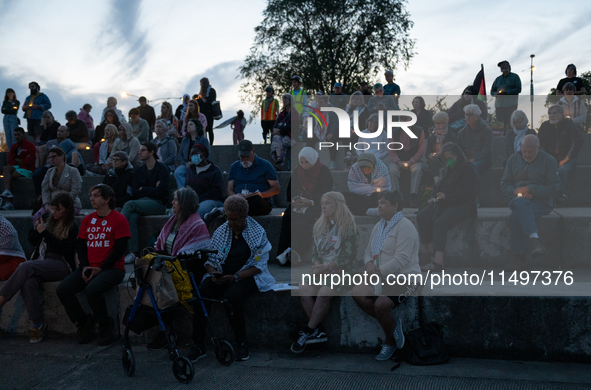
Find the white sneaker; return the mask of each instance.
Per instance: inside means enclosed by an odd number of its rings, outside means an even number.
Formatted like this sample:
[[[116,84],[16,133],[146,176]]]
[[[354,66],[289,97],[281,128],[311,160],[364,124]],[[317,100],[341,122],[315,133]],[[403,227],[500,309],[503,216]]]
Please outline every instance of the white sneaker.
[[[3,194],[0,194],[0,197],[7,198],[13,198],[13,195],[10,190],[6,189],[1,193]]]
[[[371,216],[379,216],[378,208],[370,208],[366,211],[366,215]]]
[[[13,202],[7,202],[7,203],[3,205],[1,209],[4,210],[15,210],[15,206],[11,203]]]
[[[335,161],[331,161],[329,166],[329,170],[335,170]]]
[[[129,254],[125,256],[125,261],[124,259],[125,264],[134,264],[136,258],[135,254],[131,253],[129,253]]]
[[[285,265],[287,263],[288,257],[291,251],[291,248],[287,248],[283,253],[277,256],[277,260],[281,265]]]

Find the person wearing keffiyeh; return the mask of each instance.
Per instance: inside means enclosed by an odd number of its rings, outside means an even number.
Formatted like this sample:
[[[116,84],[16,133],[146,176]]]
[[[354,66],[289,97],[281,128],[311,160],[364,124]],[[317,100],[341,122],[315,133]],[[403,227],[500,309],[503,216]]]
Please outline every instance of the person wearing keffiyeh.
[[[370,153],[363,153],[359,155],[358,160],[351,168],[348,175],[348,185],[349,191],[343,194],[347,200],[347,204],[354,215],[377,215],[377,209],[371,208],[376,206],[378,194],[383,191],[388,191],[392,189],[388,168],[381,160],[377,160],[374,154]]]
[[[358,285],[353,288],[352,295],[355,301],[364,312],[377,319],[385,333],[385,340],[380,353],[376,356],[376,360],[388,360],[393,354],[395,350],[404,347],[404,337],[401,320],[393,317],[392,312],[412,291],[413,287],[409,284],[384,286],[384,291],[379,291],[382,282],[388,281],[400,274],[416,274],[420,273],[418,254],[419,250],[419,236],[413,223],[403,216],[402,211],[403,198],[399,191],[387,191],[379,194],[378,201],[378,212],[381,219],[373,228],[363,258],[366,274],[378,276],[378,285]]]
[[[429,136],[426,147],[425,154],[431,174],[435,182],[438,181],[441,170],[444,166],[441,161],[440,156],[440,152],[443,145],[449,142],[457,143],[457,135],[452,131],[450,131],[449,124],[449,117],[447,113],[443,112],[439,112],[433,115],[434,130],[432,135]]]

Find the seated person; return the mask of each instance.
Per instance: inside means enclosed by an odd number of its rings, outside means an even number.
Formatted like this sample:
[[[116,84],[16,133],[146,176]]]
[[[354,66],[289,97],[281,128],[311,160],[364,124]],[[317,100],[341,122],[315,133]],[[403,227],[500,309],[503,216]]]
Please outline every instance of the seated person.
[[[132,127],[133,135],[142,143],[149,140],[150,127],[147,121],[140,117],[140,111],[136,108],[132,108],[129,112],[130,123]]]
[[[447,241],[447,233],[453,227],[470,218],[475,218],[477,214],[477,197],[479,181],[479,177],[473,164],[468,161],[457,144],[447,143],[442,148],[440,157],[446,168],[442,172],[441,179],[433,189],[433,196],[429,201],[427,207],[423,208],[417,216],[417,220],[421,241],[426,244],[431,255],[431,262],[421,269],[425,270],[438,271],[443,269],[443,259]]]
[[[109,169],[103,180],[103,184],[107,185],[112,188],[115,194],[115,210],[120,212],[127,201],[131,200],[131,188],[134,171],[133,166],[129,163],[128,158],[125,152],[119,151],[121,152],[115,152],[112,156],[112,163],[113,167]]]
[[[388,191],[392,188],[388,169],[382,161],[376,159],[373,153],[363,153],[359,155],[358,160],[351,168],[348,174],[348,187],[349,191],[343,194],[347,202],[348,207],[354,215],[371,215],[376,216],[378,210],[374,207],[377,203],[379,192],[384,191]]]
[[[434,179],[435,184],[440,178],[441,170],[445,167],[442,163],[441,154],[441,150],[443,145],[449,142],[457,143],[457,137],[453,131],[450,131],[448,114],[444,112],[439,112],[433,115],[434,130],[432,135],[427,139],[425,154],[431,175]]]
[[[476,98],[478,91],[474,92],[474,87],[471,85],[465,88],[461,96],[451,107],[447,112],[449,119],[449,127],[455,135],[461,129],[466,126],[464,107],[470,104],[474,104],[478,105],[481,111],[480,118],[488,122],[488,113],[486,103]]]
[[[176,140],[178,137],[179,123],[178,118],[174,114],[172,106],[169,102],[166,101],[161,104],[161,115],[157,117],[157,120],[162,120],[166,123],[169,130],[167,134],[172,137]]]
[[[289,94],[285,94],[282,99],[283,107],[278,115],[272,130],[271,157],[275,162],[275,166],[277,170],[283,170],[284,163],[291,149],[291,137],[292,121],[298,126],[300,119],[299,115],[296,110],[291,111],[291,97]]]
[[[23,128],[17,127],[14,131],[14,136],[15,142],[10,149],[8,157],[8,165],[3,168],[4,191],[0,196],[6,198],[6,202],[2,207],[3,210],[14,210],[15,208],[12,202],[13,195],[12,192],[12,181],[22,177],[32,177],[35,168],[36,150],[35,146],[27,140]]]
[[[394,110],[398,109],[398,104],[392,95],[384,95],[384,89],[382,84],[378,83],[373,86],[375,96],[369,99],[367,106],[371,112]]]
[[[37,220],[35,226],[29,233],[29,242],[36,248],[31,261],[25,261],[20,264],[14,273],[0,288],[0,310],[5,303],[13,298],[19,289],[27,310],[28,317],[32,324],[30,343],[40,343],[46,335],[47,327],[40,302],[43,296],[42,283],[60,281],[70,274],[75,267],[75,252],[78,228],[74,220],[74,202],[68,193],[61,193],[51,201],[51,211],[44,220]]]
[[[483,175],[492,165],[492,141],[493,135],[492,131],[486,122],[480,117],[481,111],[477,104],[471,104],[464,107],[466,126],[458,132],[458,143],[468,161],[473,163],[479,175]]]
[[[132,128],[130,124],[126,122],[123,122],[118,129],[119,137],[114,146],[112,150],[113,153],[120,151],[122,151],[126,153],[130,162],[134,168],[138,168],[142,163],[139,154],[141,143],[132,135]]]
[[[199,249],[206,249],[210,247],[211,242],[208,230],[205,224],[197,212],[199,205],[199,198],[193,189],[189,188],[182,188],[175,191],[172,206],[173,215],[164,226],[158,236],[155,248],[159,253],[165,253],[175,257],[180,254],[189,254],[194,252]],[[164,331],[159,331],[154,338],[152,342],[147,345],[148,350],[161,350],[167,347],[167,343]],[[193,264],[196,262],[188,262],[187,266],[194,276],[197,283],[204,276],[205,270],[203,264]]]
[[[511,216],[511,250],[518,262],[525,262],[528,241],[532,243],[532,256],[537,257],[542,255],[546,252],[539,239],[536,223],[536,219],[548,214],[553,210],[553,198],[559,190],[560,181],[557,171],[557,163],[555,159],[545,152],[539,150],[540,146],[539,139],[534,135],[526,135],[522,141],[520,153],[516,153],[509,158],[501,183],[503,191],[510,201],[509,206],[512,211]]]
[[[202,144],[207,150],[209,154],[210,150],[210,146],[209,142],[205,136],[202,124],[197,119],[189,119],[186,126],[187,132],[183,138],[179,150],[178,157],[179,165],[174,172],[174,176],[177,183],[177,187],[181,188],[185,186],[186,174],[186,164],[189,162],[190,152],[192,148],[195,144]]]
[[[252,143],[248,140],[242,140],[238,147],[239,161],[233,162],[229,169],[227,193],[229,197],[237,193],[248,200],[249,208],[249,216],[268,215],[271,211],[272,205],[268,198],[280,193],[281,190],[277,174],[271,164],[267,161],[257,156]]]
[[[420,96],[416,96],[412,101],[413,108],[411,111],[417,116],[417,120],[415,125],[423,129],[425,135],[425,139],[429,138],[430,130],[433,127],[432,112],[426,109],[426,104],[424,98]]]
[[[105,138],[103,142],[95,145],[95,148],[98,144],[98,152],[98,157],[97,164],[88,169],[92,172],[103,176],[113,166],[112,162],[112,158],[114,147],[117,141],[118,131],[116,126],[112,124],[108,124],[104,127],[103,134]],[[107,117],[112,117],[113,113],[107,112]]]
[[[159,158],[164,165],[169,169],[170,173],[174,173],[176,168],[177,150],[177,141],[170,136],[168,134],[169,129],[166,121],[162,119],[158,119],[155,124],[155,130],[157,137],[155,141],[158,146],[158,152]]]
[[[182,123],[181,133],[183,137],[187,135],[187,126],[191,118],[199,121],[202,125],[202,129],[207,129],[207,119],[204,114],[200,113],[200,109],[198,104],[196,100],[194,95],[192,99],[187,103],[187,111],[183,119],[183,125]]]
[[[131,186],[131,192],[132,200],[128,200],[124,205],[121,212],[129,222],[129,226],[131,233],[131,237],[129,241],[129,253],[125,259],[126,263],[133,263],[140,251],[139,245],[138,224],[138,220],[140,216],[154,215],[163,215],[166,211],[166,205],[168,200],[169,170],[162,163],[158,162],[157,147],[154,143],[147,141],[140,148],[140,157],[144,164],[135,169]]]
[[[418,207],[418,193],[420,189],[422,174],[422,161],[425,151],[426,132],[419,126],[412,125],[408,127],[417,138],[412,138],[402,129],[398,127],[393,129],[391,142],[397,142],[403,145],[402,150],[389,150],[389,156],[383,160],[387,167],[391,180],[393,190],[399,191],[400,187],[399,180],[403,169],[410,169],[410,194],[409,207],[413,208]],[[401,116],[400,121],[409,121],[411,117],[405,116]],[[374,199],[372,204],[376,204],[376,199]]]
[[[528,127],[528,119],[525,113],[521,110],[515,110],[510,118],[511,128],[505,133],[505,145],[504,147],[506,159],[508,159],[515,153],[521,153],[521,144],[524,137],[530,134],[536,135],[536,131]]]
[[[579,129],[579,131],[583,132],[585,123],[587,118],[587,115],[585,103],[581,98],[575,96],[576,89],[574,84],[569,82],[565,84],[563,88],[564,94],[557,104],[563,107],[565,116],[570,119],[576,124]]]
[[[297,263],[296,257],[292,256],[292,248],[296,248],[302,254],[306,253],[312,241],[312,228],[315,222],[321,214],[321,201],[322,195],[333,190],[333,178],[329,169],[321,163],[316,150],[310,147],[304,147],[299,154],[299,165],[293,170],[287,192],[290,205],[286,208],[282,218],[277,260],[281,265],[285,265],[291,257],[293,265]],[[297,230],[291,228],[297,226]]]
[[[77,169],[67,164],[65,152],[59,147],[54,147],[49,150],[48,156],[53,167],[48,170],[42,182],[42,201],[43,207],[35,215],[35,221],[49,210],[49,206],[52,200],[60,193],[67,193],[72,197],[74,204],[75,215],[80,215],[81,203],[79,196],[81,191],[82,179]]]
[[[77,148],[84,149],[88,146],[90,140],[86,123],[78,118],[76,112],[71,110],[66,113],[65,117],[67,122],[66,125],[68,128],[70,133],[69,138],[76,144]]]
[[[116,130],[115,137],[117,136],[117,130],[121,123],[120,123],[116,112],[111,109],[105,111],[104,117],[104,121],[97,126],[95,132],[94,138],[92,139],[93,145],[95,163],[99,163],[99,150],[103,143],[105,139],[109,139],[105,133],[106,126],[110,124],[115,126]]]
[[[7,281],[20,264],[25,261],[25,254],[19,241],[18,233],[12,224],[5,218],[3,214],[0,214],[0,281]]]
[[[336,114],[330,111],[322,111],[322,108],[329,107],[329,97],[325,95],[317,95],[315,103],[316,105],[316,109],[322,112],[326,120],[326,124],[322,121],[313,120],[313,130],[312,137],[306,139],[306,146],[315,148],[319,148],[316,145],[320,142],[336,142],[338,135],[338,126],[339,120]],[[332,146],[330,147],[325,147],[322,149],[328,149],[330,157],[329,169],[334,171],[337,151],[336,146]],[[307,135],[307,132],[302,132],[301,136]],[[304,116],[308,116],[310,114],[303,114]],[[297,103],[294,105],[297,107]]]
[[[222,193],[223,179],[223,175],[221,169],[212,162],[207,159],[209,155],[208,151],[204,145],[199,144],[195,144],[191,150],[190,161],[187,165],[186,178],[186,186],[190,187],[198,194],[199,204],[198,212],[201,218],[216,208],[222,207],[224,198]]]
[[[48,141],[57,138],[57,131],[61,124],[56,121],[52,113],[48,110],[43,113],[41,121],[41,133],[40,140],[44,145]]]
[[[372,230],[364,255],[365,271],[370,275],[376,274],[383,283],[389,275],[400,274],[416,274],[420,272],[418,255],[419,249],[419,238],[414,224],[404,217],[402,211],[402,196],[398,191],[392,192],[388,191],[379,194],[378,207],[379,215],[381,219]],[[405,295],[410,287],[406,285],[385,286],[382,292],[381,286],[363,285],[353,287],[352,294],[353,298],[359,307],[367,314],[377,319],[385,334],[385,339],[380,352],[375,358],[378,362],[390,359],[396,350],[403,348],[405,339],[401,319],[393,317],[392,310],[404,301]]]
[[[84,121],[86,125],[88,130],[94,130],[95,126],[94,125],[94,120],[90,113],[92,109],[92,106],[87,103],[83,105],[83,106],[78,114],[78,119]]]
[[[359,137],[354,130],[355,116],[357,115],[358,128],[364,133],[371,133],[376,131],[378,124],[377,119],[372,119],[371,124],[368,120],[371,114],[372,117],[378,118],[377,114],[370,112],[369,108],[366,106],[364,96],[361,91],[356,91],[350,96],[348,105],[346,108],[346,113],[348,114],[350,121],[350,126],[351,142],[354,144],[358,142]],[[364,151],[376,154],[376,158],[380,159],[387,155],[387,148],[382,145],[384,147],[379,148],[372,143],[369,148]],[[344,161],[347,171],[356,160],[356,152],[354,149],[346,152]],[[387,136],[386,132],[382,132],[382,134],[376,138],[372,139],[372,142],[383,142],[387,143]],[[371,125],[372,130],[368,129]]]
[[[230,324],[234,332],[235,338],[238,345],[236,349],[236,360],[241,361],[249,359],[250,352],[246,342],[246,330],[244,304],[246,298],[258,291],[263,292],[270,291],[276,282],[269,272],[267,266],[271,245],[262,226],[249,216],[249,205],[245,198],[239,195],[234,195],[227,198],[224,204],[224,211],[228,220],[216,230],[211,241],[211,249],[218,251],[217,255],[212,255],[205,264],[207,272],[199,287],[200,294],[203,298],[218,299],[227,299],[233,309],[233,315],[229,317]],[[193,362],[205,357],[205,340],[207,323],[202,310],[195,310],[193,315],[194,337],[194,346],[187,356]],[[203,302],[209,313],[210,302]]]
[[[575,64],[569,64],[566,69],[565,72],[566,77],[560,80],[556,88],[556,95],[560,96],[564,95],[563,87],[568,83],[572,83],[575,87],[575,95],[586,95],[586,91],[584,82],[580,77],[576,77],[577,71]]]
[[[553,105],[548,110],[549,120],[544,122],[540,127],[538,133],[541,149],[556,159],[558,166],[558,173],[560,177],[560,187],[555,200],[557,205],[568,198],[565,192],[567,184],[569,172],[575,168],[576,164],[576,158],[584,143],[584,140],[576,125],[572,120],[565,117],[563,107],[559,105]]]
[[[62,281],[56,289],[57,296],[64,307],[69,318],[77,327],[77,340],[79,344],[87,344],[95,337],[95,323],[98,323],[99,346],[110,345],[115,340],[114,331],[114,321],[108,315],[104,293],[120,284],[125,276],[124,257],[126,246],[130,236],[128,221],[123,216],[113,209],[115,205],[115,196],[111,188],[103,184],[99,184],[90,189],[90,202],[95,211],[83,219],[80,228],[76,247],[79,260],[79,267]],[[86,314],[75,295],[84,291],[93,314],[91,317]]]
[[[359,236],[354,217],[347,207],[344,196],[340,193],[331,191],[324,194],[321,201],[322,214],[314,225],[313,232],[312,262],[314,265],[312,269],[312,277],[326,274],[335,273],[342,275],[343,272],[352,276],[356,269],[356,258]],[[346,285],[338,285],[333,289],[328,285],[302,284],[299,289],[300,302],[308,319],[306,327],[299,332],[299,337],[291,346],[291,351],[297,354],[303,352],[307,344],[326,342],[327,338],[326,333],[321,330],[321,323],[328,313],[331,297],[339,295],[344,295],[351,287]]]

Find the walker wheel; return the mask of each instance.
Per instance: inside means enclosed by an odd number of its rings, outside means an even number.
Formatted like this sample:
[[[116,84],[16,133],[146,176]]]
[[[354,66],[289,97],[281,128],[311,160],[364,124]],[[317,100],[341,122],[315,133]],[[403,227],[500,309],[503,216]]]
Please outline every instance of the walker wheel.
[[[134,355],[131,349],[129,348],[123,348],[122,355],[122,362],[124,371],[126,375],[126,376],[130,377],[134,375],[135,369],[135,360]]]
[[[224,340],[220,340],[218,345],[216,345],[215,351],[215,355],[218,361],[222,364],[226,366],[230,365],[234,362],[235,358],[235,354],[234,350],[232,346],[228,341]]]
[[[176,379],[183,384],[187,384],[191,382],[194,377],[195,373],[194,367],[190,360],[183,356],[179,356],[174,359],[173,364],[173,373]]]

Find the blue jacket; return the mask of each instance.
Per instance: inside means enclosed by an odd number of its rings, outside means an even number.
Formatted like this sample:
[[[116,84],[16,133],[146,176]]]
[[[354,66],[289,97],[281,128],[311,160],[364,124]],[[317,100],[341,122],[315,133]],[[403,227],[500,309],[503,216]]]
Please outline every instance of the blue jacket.
[[[43,112],[50,109],[52,106],[50,101],[48,97],[43,93],[39,93],[41,94],[34,99],[33,104],[41,106],[42,109],[30,110],[30,119],[41,120]],[[25,100],[23,107],[25,107],[29,105],[31,98],[30,94]],[[27,112],[25,112],[23,117],[27,119]]]
[[[178,159],[181,165],[187,163],[189,158],[190,150],[189,146],[191,140],[190,135],[187,134],[182,140],[179,148]],[[209,142],[205,136],[196,137],[194,144],[202,144],[207,150],[210,155],[210,146]]]

